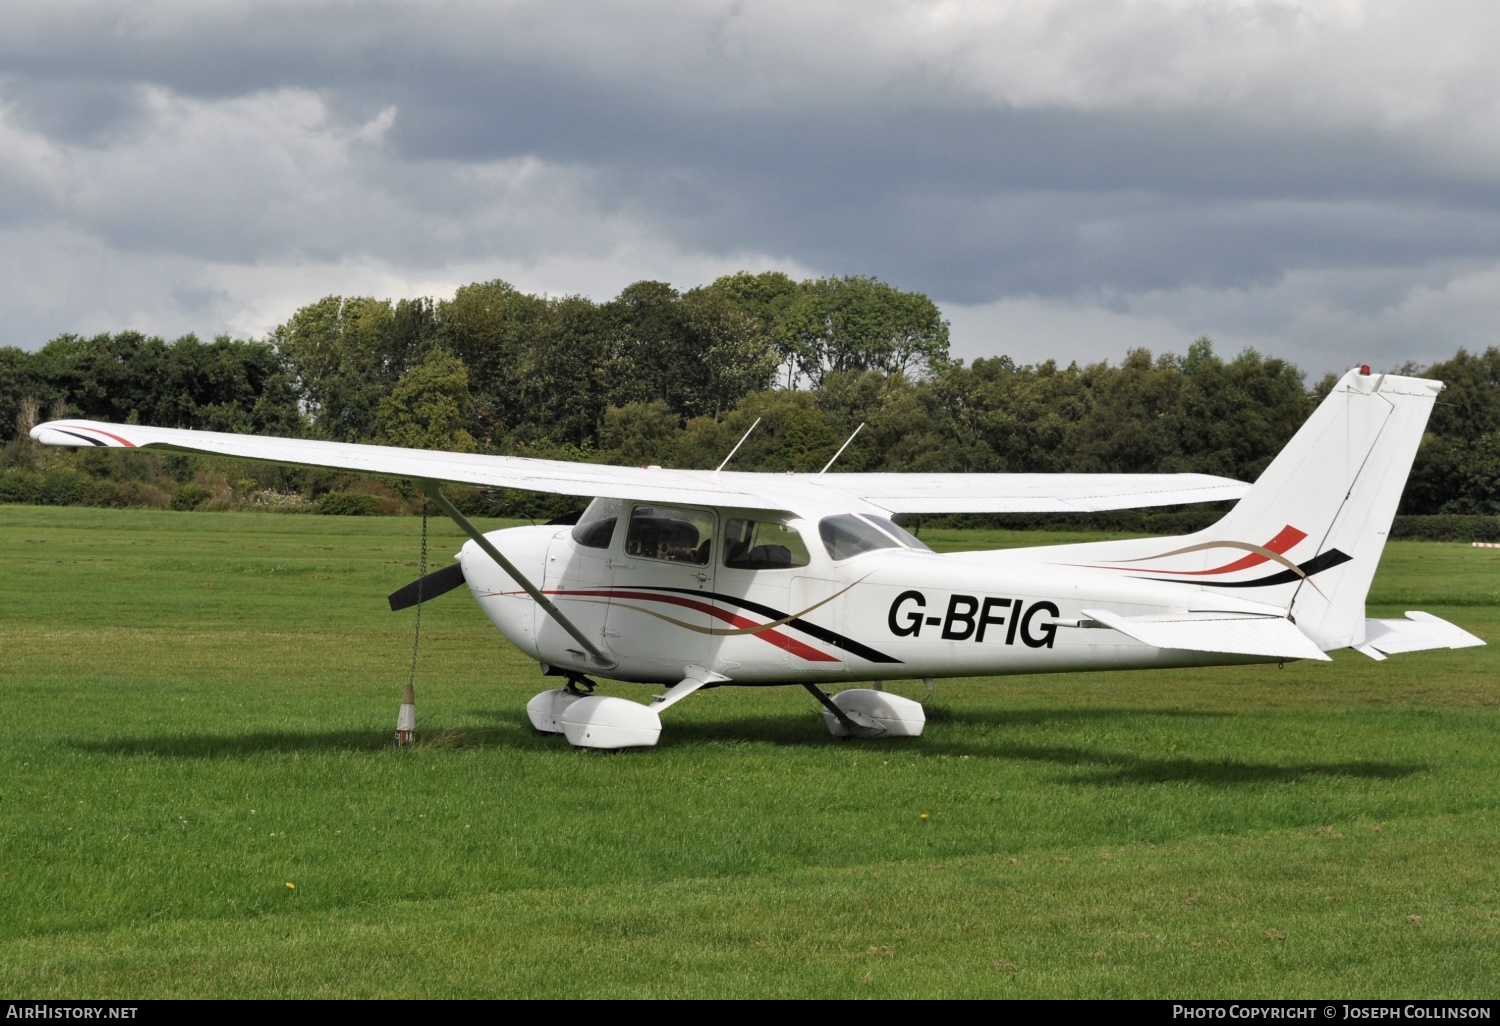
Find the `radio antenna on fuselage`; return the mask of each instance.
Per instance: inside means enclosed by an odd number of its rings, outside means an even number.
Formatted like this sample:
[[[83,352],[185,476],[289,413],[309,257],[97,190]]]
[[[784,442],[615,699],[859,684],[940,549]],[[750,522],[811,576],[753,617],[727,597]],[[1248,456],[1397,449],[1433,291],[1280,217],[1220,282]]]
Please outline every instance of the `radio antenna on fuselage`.
[[[828,470],[864,427],[866,423],[862,422],[823,468],[819,471],[818,476],[821,476]]]
[[[723,469],[745,441],[755,429],[761,421],[761,417],[757,417],[755,421],[731,450],[714,472],[716,474]]]

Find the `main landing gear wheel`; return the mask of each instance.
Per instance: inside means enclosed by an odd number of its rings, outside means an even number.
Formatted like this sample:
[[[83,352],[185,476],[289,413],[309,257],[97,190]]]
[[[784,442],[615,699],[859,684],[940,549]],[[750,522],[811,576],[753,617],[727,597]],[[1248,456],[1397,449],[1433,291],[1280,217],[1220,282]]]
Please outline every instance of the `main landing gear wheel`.
[[[688,667],[689,676],[650,706],[624,699],[583,693],[593,690],[593,681],[570,674],[567,687],[536,694],[527,705],[528,716],[537,731],[563,734],[574,747],[609,749],[655,746],[662,730],[659,712],[706,685],[726,679],[699,667]],[[825,706],[824,720],[834,737],[920,737],[926,723],[922,705],[903,697],[871,689],[849,689],[831,697],[812,684],[803,685]]]
[[[837,737],[885,738],[906,737],[920,737],[925,725],[925,711],[920,703],[886,692],[869,689],[851,689],[837,693],[825,702],[824,719],[830,733]],[[830,704],[837,709],[838,713],[829,708]]]
[[[692,663],[684,668],[684,678],[664,694],[656,696],[651,706],[620,698],[592,695],[594,682],[574,672],[567,672],[568,684],[565,688],[541,693],[528,702],[528,715],[538,731],[564,734],[574,747],[609,749],[655,746],[662,730],[659,713],[705,687],[714,686],[730,678]]]

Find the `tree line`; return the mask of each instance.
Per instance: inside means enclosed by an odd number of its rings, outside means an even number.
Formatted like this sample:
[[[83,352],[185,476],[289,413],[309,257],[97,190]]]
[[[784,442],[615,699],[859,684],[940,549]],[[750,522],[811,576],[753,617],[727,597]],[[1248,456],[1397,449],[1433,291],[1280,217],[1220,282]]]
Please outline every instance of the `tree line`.
[[[38,420],[72,415],[107,421],[608,462],[706,468],[715,466],[758,416],[763,423],[735,457],[734,469],[816,471],[861,422],[867,427],[840,459],[837,470],[1012,472],[1204,472],[1253,481],[1337,379],[1332,375],[1311,385],[1293,364],[1248,350],[1226,360],[1203,337],[1180,355],[1132,350],[1119,363],[1019,365],[1005,356],[964,364],[949,357],[948,324],[928,297],[857,275],[800,281],[772,273],[731,275],[682,293],[661,282],[635,282],[610,301],[530,295],[498,280],[463,286],[451,298],[402,300],[330,296],[301,308],[263,339],[165,340],[132,332],[56,338],[34,352],[0,348],[0,501],[305,507],[318,502],[349,512],[404,503],[389,487],[355,483],[345,474],[234,469],[211,461],[36,452],[24,434]],[[1433,416],[1402,505],[1404,514],[1500,514],[1500,348],[1398,370],[1440,378],[1449,386]],[[536,499],[490,496],[489,512],[524,512]]]

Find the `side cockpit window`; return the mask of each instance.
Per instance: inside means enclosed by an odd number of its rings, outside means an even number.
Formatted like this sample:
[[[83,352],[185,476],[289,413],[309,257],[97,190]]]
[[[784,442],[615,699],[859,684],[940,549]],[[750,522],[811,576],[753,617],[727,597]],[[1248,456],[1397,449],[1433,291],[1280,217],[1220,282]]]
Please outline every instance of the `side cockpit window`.
[[[615,527],[623,509],[622,500],[607,498],[595,498],[580,517],[571,534],[574,542],[583,547],[602,549],[607,549],[611,542]]]
[[[626,555],[650,559],[698,565],[708,565],[715,526],[715,516],[704,511],[653,505],[636,505],[632,512],[625,547]]]
[[[806,567],[811,560],[799,533],[793,528],[778,522],[731,518],[725,527],[723,564],[726,568],[757,570]]]

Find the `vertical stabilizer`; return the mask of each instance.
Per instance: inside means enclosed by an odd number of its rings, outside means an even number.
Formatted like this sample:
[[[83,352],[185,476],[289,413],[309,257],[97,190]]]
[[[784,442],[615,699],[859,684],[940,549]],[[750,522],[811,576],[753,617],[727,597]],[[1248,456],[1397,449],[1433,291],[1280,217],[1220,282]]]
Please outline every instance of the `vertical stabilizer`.
[[[1227,546],[1249,552],[1229,568],[1199,570],[1193,574],[1203,586],[1242,589],[1241,595],[1287,608],[1298,626],[1325,650],[1364,642],[1364,602],[1441,382],[1424,379],[1367,373],[1360,369],[1346,374],[1232,511],[1212,527],[1190,539],[1205,546],[1195,554],[1210,569]]]

